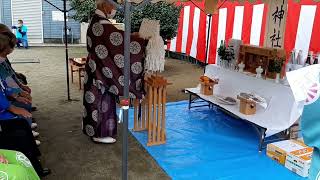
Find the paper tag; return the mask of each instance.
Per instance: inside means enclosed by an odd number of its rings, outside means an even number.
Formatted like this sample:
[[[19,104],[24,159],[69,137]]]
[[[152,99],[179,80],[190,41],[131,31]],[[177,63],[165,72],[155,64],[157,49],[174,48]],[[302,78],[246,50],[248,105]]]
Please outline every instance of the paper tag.
[[[289,83],[294,96],[296,102],[305,101],[308,97],[308,92],[309,90],[314,84],[319,83],[320,64],[316,64],[318,65],[313,65],[302,68],[294,71],[288,72],[287,72],[286,76]]]

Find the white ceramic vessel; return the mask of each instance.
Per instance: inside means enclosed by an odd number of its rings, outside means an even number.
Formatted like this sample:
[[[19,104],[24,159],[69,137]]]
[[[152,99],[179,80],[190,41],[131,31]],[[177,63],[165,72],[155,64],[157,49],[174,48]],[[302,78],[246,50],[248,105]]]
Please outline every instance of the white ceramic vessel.
[[[245,65],[242,61],[239,65],[238,63],[239,71],[239,72],[243,72],[243,71],[245,67]]]
[[[300,49],[298,53],[297,60],[296,61],[301,65],[305,65],[305,60],[303,58],[303,51],[301,50]]]
[[[275,83],[279,83],[280,79],[280,73],[277,73],[276,76]]]
[[[263,71],[263,69],[260,65],[257,69],[256,67],[256,76],[257,78],[261,78],[262,76],[261,75]]]

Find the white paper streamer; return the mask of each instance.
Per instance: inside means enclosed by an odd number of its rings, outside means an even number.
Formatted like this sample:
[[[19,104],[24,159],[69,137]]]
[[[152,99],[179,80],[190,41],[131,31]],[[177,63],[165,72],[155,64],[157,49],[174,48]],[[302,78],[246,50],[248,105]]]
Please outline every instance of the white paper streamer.
[[[146,48],[145,69],[145,70],[153,72],[160,72],[164,71],[165,59],[164,41],[160,35],[160,21],[156,20],[143,19],[139,32],[140,36],[141,37],[145,39],[149,39],[148,44]]]

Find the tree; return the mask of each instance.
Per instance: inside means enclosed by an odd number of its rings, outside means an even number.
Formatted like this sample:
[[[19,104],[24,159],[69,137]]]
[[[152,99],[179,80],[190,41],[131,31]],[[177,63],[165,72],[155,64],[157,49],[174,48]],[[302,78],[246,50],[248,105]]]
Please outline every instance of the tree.
[[[169,4],[165,2],[159,2],[157,3],[149,3],[141,9],[136,10],[132,13],[131,20],[131,28],[132,32],[138,32],[143,18],[146,18],[156,20],[160,20],[160,33],[161,37],[165,40],[171,39],[175,37],[177,33],[178,25],[178,21],[180,13],[182,6],[177,6],[173,4]],[[71,0],[71,7],[75,8],[76,14],[72,17],[76,20],[82,22],[88,22],[93,14],[95,7],[95,0],[86,0],[85,2],[81,2],[84,0]],[[124,23],[124,18],[123,13],[118,11],[115,17],[117,22]]]
[[[70,6],[75,9],[75,14],[71,17],[74,19],[80,22],[89,22],[89,21],[94,13],[95,9],[95,0],[70,0]]]
[[[182,6],[177,6],[173,4],[169,4],[165,2],[159,2],[154,4],[150,3],[145,6],[141,9],[134,11],[131,17],[131,26],[132,32],[138,32],[143,18],[146,18],[156,20],[160,20],[160,34],[165,40],[174,38],[176,36],[178,27],[178,20]],[[119,12],[115,18],[118,22],[123,22],[124,19],[123,14],[120,13]]]

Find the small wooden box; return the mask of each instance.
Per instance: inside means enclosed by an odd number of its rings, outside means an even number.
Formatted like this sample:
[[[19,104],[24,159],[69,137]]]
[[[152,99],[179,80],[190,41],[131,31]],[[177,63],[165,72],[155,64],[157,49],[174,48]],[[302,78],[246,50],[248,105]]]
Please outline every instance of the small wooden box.
[[[252,101],[253,100],[246,99],[242,97],[239,96],[237,97],[240,101],[240,112],[246,115],[252,115],[256,113],[256,102]]]
[[[213,91],[214,85],[216,83],[208,82],[199,82],[201,83],[200,92],[201,94],[208,95],[213,95]]]

